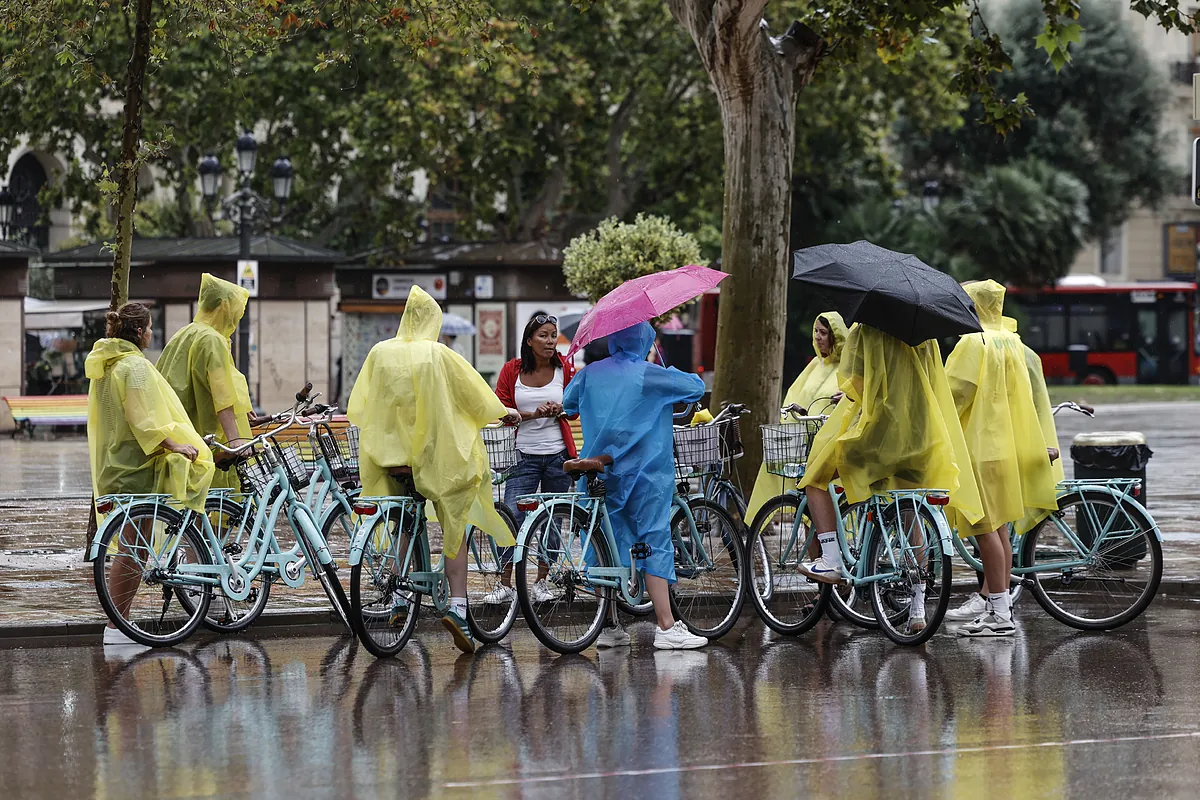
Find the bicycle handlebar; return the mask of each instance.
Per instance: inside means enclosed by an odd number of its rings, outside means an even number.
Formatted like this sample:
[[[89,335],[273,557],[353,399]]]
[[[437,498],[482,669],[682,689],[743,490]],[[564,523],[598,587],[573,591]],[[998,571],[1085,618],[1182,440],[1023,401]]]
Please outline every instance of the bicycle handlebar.
[[[302,403],[308,403],[312,386],[309,382],[303,389],[296,394],[296,402],[290,411],[271,416],[267,419],[272,422],[286,418],[285,422],[277,427],[253,437],[237,447],[232,448],[223,443],[217,441],[215,434],[210,434],[204,437],[204,443],[214,450],[240,457],[245,454],[255,446],[281,431],[293,425],[299,415]]]
[[[1068,401],[1054,406],[1051,413],[1057,416],[1057,412],[1065,408],[1085,415],[1091,417],[1095,417],[1095,408],[1087,404]]]
[[[676,413],[673,413],[673,421],[684,421],[689,419],[695,412],[698,407],[698,403],[693,402],[688,404],[684,411]]]

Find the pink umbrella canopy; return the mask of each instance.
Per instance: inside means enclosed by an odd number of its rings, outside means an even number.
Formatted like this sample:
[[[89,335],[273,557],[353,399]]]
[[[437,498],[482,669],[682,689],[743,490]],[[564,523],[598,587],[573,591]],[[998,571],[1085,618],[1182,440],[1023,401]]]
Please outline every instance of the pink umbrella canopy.
[[[568,359],[589,343],[641,322],[647,322],[671,311],[716,287],[729,274],[697,265],[690,265],[673,270],[646,275],[625,282],[603,297],[581,319],[567,355]]]

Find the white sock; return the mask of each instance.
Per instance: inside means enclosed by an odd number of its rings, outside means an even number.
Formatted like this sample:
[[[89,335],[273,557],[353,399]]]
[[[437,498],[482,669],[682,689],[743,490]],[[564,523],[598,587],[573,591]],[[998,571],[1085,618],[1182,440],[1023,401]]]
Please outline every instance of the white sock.
[[[1002,618],[1007,619],[1011,618],[1010,601],[1008,592],[996,594],[989,594],[988,599],[994,613]]]
[[[467,613],[467,598],[463,597],[451,597],[450,602],[450,610],[457,614],[461,618],[465,620]]]
[[[841,554],[837,539],[836,531],[830,531],[828,532],[818,533],[817,537],[822,551],[822,557],[826,564],[831,565],[841,565]]]
[[[920,608],[922,613],[924,609],[925,593],[926,588],[925,584],[919,584],[912,587],[912,592],[911,605]]]

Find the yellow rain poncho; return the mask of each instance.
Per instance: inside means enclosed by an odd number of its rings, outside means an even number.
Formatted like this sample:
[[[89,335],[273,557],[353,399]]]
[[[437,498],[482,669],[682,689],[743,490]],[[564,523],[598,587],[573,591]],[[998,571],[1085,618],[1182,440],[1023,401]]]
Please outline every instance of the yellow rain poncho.
[[[1042,361],[1036,352],[1022,342],[1027,372],[1032,390],[1034,404],[1046,447],[1058,449],[1058,440],[1052,406],[1044,376]],[[1025,517],[1017,523],[1017,533],[1024,533],[1036,526],[1047,514],[1048,510],[1027,508]],[[1061,456],[1051,464],[1051,473],[1056,483],[1065,479],[1063,461]],[[1002,317],[1002,329],[1015,334],[1018,330],[1016,320],[1010,317]]]
[[[505,416],[506,410],[490,387],[465,359],[437,341],[442,321],[442,310],[425,291],[412,287],[396,338],[373,346],[354,385],[347,408],[348,419],[360,428],[360,471],[364,496],[390,496],[399,490],[388,474],[389,467],[408,466],[413,470],[416,489],[432,502],[443,530],[445,555],[452,558],[457,554],[469,523],[489,533],[500,546],[515,545],[511,532],[494,508],[489,463],[479,429]]]
[[[930,340],[913,347],[873,327],[857,324],[850,328],[839,368],[839,386],[846,395],[815,438],[806,473],[799,486],[825,488],[837,473],[850,503],[866,501],[872,494],[893,489],[926,488],[949,492],[952,506],[973,521],[982,517],[982,507],[963,436],[936,342]]]
[[[216,416],[219,411],[232,407],[240,438],[251,438],[251,433],[247,416],[252,410],[246,380],[235,366],[230,347],[230,339],[245,311],[249,295],[245,289],[206,273],[202,277],[197,313],[193,322],[176,333],[166,345],[156,366],[174,390],[197,431],[202,435],[215,434],[219,442],[227,443],[227,438]],[[214,488],[236,488],[240,485],[234,470],[221,471],[213,481]]]
[[[191,423],[173,390],[134,344],[123,339],[106,338],[98,340],[85,361],[85,374],[90,381],[87,430],[93,489],[96,497],[118,493],[143,494],[168,494],[191,509],[202,511],[214,472],[214,465],[208,448]],[[163,451],[160,445],[168,438],[177,443],[194,446],[200,454],[194,463],[182,455]]]
[[[786,393],[782,407],[788,407],[794,404],[807,410],[809,414],[828,413],[821,399],[830,397],[838,391],[838,369],[847,334],[847,328],[840,314],[831,311],[819,315],[813,326],[813,350],[815,357],[811,359]],[[770,499],[786,491],[787,485],[785,479],[768,474],[764,463],[760,468],[746,512],[746,525],[750,524],[758,512]],[[833,347],[828,356],[822,357],[816,341],[817,321],[823,320],[832,333]],[[780,422],[787,422],[786,415]]]
[[[1046,450],[1047,446],[1035,404],[1024,345],[1016,334],[1003,329],[1002,312],[1005,290],[1002,285],[990,280],[969,283],[963,287],[974,302],[984,332],[963,335],[946,362],[946,372],[971,456],[974,474],[982,496],[984,516],[977,520],[955,519],[960,536],[983,534],[1024,518],[1027,509],[1056,509],[1056,481]]]

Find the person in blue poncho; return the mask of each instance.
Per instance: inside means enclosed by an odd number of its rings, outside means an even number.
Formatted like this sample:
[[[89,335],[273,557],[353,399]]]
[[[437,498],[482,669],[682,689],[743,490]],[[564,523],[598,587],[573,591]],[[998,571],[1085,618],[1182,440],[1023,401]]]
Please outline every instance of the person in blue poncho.
[[[658,622],[654,646],[659,649],[693,649],[706,645],[708,640],[690,633],[682,622],[676,622],[670,610],[669,585],[675,582],[674,557],[669,524],[674,484],[672,405],[700,401],[706,389],[700,377],[645,361],[656,336],[650,323],[640,323],[608,336],[609,358],[591,363],[576,375],[564,394],[563,407],[567,414],[579,414],[585,443],[582,459],[608,455],[614,460],[605,473],[607,506],[621,564],[629,567],[630,549],[635,542],[645,542],[652,551],[641,563]],[[602,647],[629,645],[629,635],[616,625],[615,618],[596,641]]]

